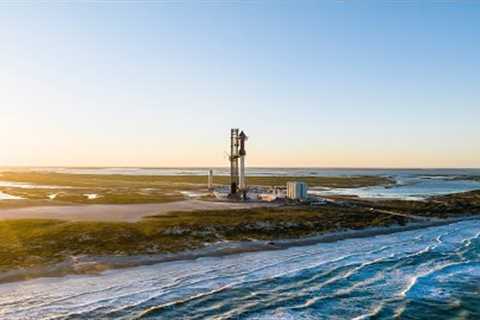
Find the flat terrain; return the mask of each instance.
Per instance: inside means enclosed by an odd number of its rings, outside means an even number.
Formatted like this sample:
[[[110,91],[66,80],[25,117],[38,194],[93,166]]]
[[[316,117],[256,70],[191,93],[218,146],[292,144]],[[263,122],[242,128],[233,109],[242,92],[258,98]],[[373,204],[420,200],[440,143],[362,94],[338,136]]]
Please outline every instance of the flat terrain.
[[[474,191],[432,197],[424,201],[392,200],[382,199],[370,200],[353,197],[343,196],[332,196],[331,199],[343,200],[354,206],[369,207],[376,209],[396,212],[402,214],[417,215],[427,217],[446,218],[463,214],[480,214],[480,190]]]
[[[480,215],[480,191],[476,191],[432,198],[426,201],[397,201],[385,200],[375,201],[352,198],[338,199],[334,202],[317,207],[303,206],[293,206],[233,209],[230,203],[223,203],[230,209],[215,207],[222,204],[206,202],[198,200],[181,202],[184,211],[167,212],[174,209],[167,204],[150,204],[129,206],[125,205],[112,205],[74,206],[66,207],[56,206],[48,208],[25,208],[16,210],[26,210],[25,218],[31,213],[53,215],[58,219],[24,219],[0,220],[0,271],[7,272],[24,268],[28,270],[41,268],[79,257],[111,256],[120,257],[172,253],[201,248],[208,244],[226,241],[238,241],[292,239],[299,239],[325,232],[397,225],[404,225],[410,222],[436,222],[452,217],[457,219],[470,215]],[[136,222],[69,221],[59,219],[65,214],[63,210],[74,210],[67,214],[83,221],[83,216],[89,209],[92,217],[102,216],[104,210],[118,210],[117,219],[135,219]],[[199,210],[189,211],[199,203],[208,207]],[[111,211],[105,216],[109,220],[115,213]],[[155,214],[157,215],[138,220],[141,216]]]
[[[133,204],[119,205],[100,204],[82,205],[74,205],[38,206],[18,208],[12,208],[0,209],[0,220],[7,219],[50,219],[74,221],[90,221],[117,222],[121,221],[126,222],[136,222],[147,216],[165,214],[169,212],[180,212],[202,210],[230,210],[251,208],[258,207],[271,207],[276,205],[270,203],[254,202],[240,202],[236,203],[228,202],[219,202],[195,200],[182,200],[177,202],[161,203]]]
[[[144,188],[157,186],[158,187],[175,184],[180,185],[207,185],[207,175],[203,176],[193,175],[161,176],[108,175],[74,174],[69,174],[49,172],[2,172],[0,175],[0,180],[5,181],[10,181],[32,183],[43,185],[86,187],[137,187]],[[247,176],[249,184],[267,186],[280,185],[284,186],[288,181],[297,180],[305,181],[311,186],[333,187],[344,188],[361,187],[392,183],[392,179],[376,176],[362,176],[320,177],[314,177],[310,176],[302,177],[276,176]],[[225,176],[214,176],[215,184],[225,185],[229,183],[229,177]]]
[[[69,174],[42,172],[1,172],[0,177],[0,182],[4,182],[4,186],[0,186],[0,192],[23,198],[25,200],[16,200],[0,201],[0,208],[45,205],[45,201],[50,201],[50,205],[61,204],[128,204],[161,203],[179,201],[185,199],[184,192],[191,192],[202,193],[207,192],[207,176],[143,176],[121,175],[95,175]],[[339,188],[362,187],[366,186],[391,184],[395,182],[387,178],[370,176],[340,177],[248,177],[249,185],[266,186],[285,186],[287,181],[300,180],[307,182],[311,187]],[[217,185],[227,185],[229,181],[227,176],[219,176],[214,178]],[[30,184],[30,188],[17,184],[20,184]]]
[[[62,261],[72,256],[85,255],[133,255],[175,252],[203,247],[206,243],[229,240],[274,239],[297,238],[321,232],[345,228],[356,229],[371,226],[384,226],[398,223],[403,224],[407,222],[408,218],[370,212],[364,209],[336,208],[329,207],[315,208],[294,207],[296,208],[256,208],[237,210],[214,210],[190,212],[177,212],[161,215],[135,223],[116,222],[72,222],[56,220],[0,220],[0,272],[17,268],[34,267]]]
[[[297,205],[293,206],[251,202],[247,203],[218,202],[188,199],[181,191],[201,193],[205,190],[206,177],[194,176],[167,176],[77,175],[50,173],[2,173],[0,181],[35,184],[34,188],[30,186],[9,185],[2,187],[0,191],[25,196],[27,200],[0,200],[0,250],[0,272],[44,267],[81,257],[109,256],[124,257],[140,255],[154,255],[201,248],[208,244],[229,241],[299,239],[326,232],[398,225],[421,221],[437,221],[446,218],[480,214],[480,191],[469,192],[429,198],[425,201],[380,200],[369,200],[345,196],[330,197],[332,202],[316,207]],[[307,181],[311,186],[332,187],[352,187],[392,183],[391,179],[376,177],[343,177],[339,178],[309,177],[249,177],[250,184],[267,185],[281,185],[292,179]],[[96,193],[99,198],[89,199],[86,195]],[[48,200],[44,198],[55,192],[55,198]]]

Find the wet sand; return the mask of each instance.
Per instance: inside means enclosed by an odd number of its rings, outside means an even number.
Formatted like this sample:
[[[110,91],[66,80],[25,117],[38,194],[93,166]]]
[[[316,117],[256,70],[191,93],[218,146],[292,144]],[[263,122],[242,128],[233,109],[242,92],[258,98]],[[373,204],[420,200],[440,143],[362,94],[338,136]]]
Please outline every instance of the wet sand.
[[[150,204],[108,205],[79,205],[57,206],[47,206],[18,208],[0,209],[0,219],[55,219],[73,221],[95,221],[126,222],[136,222],[147,216],[164,214],[175,211],[216,210],[239,209],[258,207],[276,206],[274,204],[255,202],[240,203],[205,201],[193,199],[166,203]]]

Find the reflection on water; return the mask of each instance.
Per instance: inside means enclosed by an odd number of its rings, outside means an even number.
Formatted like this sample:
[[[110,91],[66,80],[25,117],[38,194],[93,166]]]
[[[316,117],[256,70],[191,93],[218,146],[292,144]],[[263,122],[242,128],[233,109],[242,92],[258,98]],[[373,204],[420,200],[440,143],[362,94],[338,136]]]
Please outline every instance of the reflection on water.
[[[447,178],[437,178],[433,179],[429,177],[411,177],[405,178],[401,177],[397,179],[398,184],[393,186],[379,186],[360,188],[342,188],[327,190],[311,190],[310,193],[320,195],[354,195],[365,198],[395,198],[409,200],[419,200],[431,196],[470,191],[480,189],[480,181],[474,181],[454,180]]]
[[[354,239],[277,251],[270,251],[166,263],[149,266],[106,272],[99,276],[72,276],[54,279],[38,279],[20,283],[0,285],[0,319],[40,319],[44,318],[67,319],[310,319],[361,319],[371,317],[378,319],[400,318],[405,319],[476,319],[480,318],[480,220],[471,220],[450,225],[368,238]]]
[[[349,169],[327,168],[265,168],[247,167],[247,175],[258,176],[364,176],[368,175],[381,176],[396,176],[400,177],[419,176],[458,176],[473,175],[480,176],[480,169]],[[118,168],[114,167],[104,168],[75,168],[55,167],[47,168],[43,167],[41,168],[30,168],[31,170],[42,171],[47,171],[64,173],[85,174],[114,174],[137,175],[207,175],[209,168]],[[229,168],[225,167],[212,168],[215,175],[229,175]],[[11,168],[7,168],[3,171],[11,171]]]
[[[466,180],[459,180],[459,177],[474,176],[480,176],[480,169],[411,169],[407,170],[385,169],[329,169],[307,168],[247,168],[247,175],[256,176],[380,176],[393,178],[397,184],[393,186],[380,186],[361,188],[343,188],[326,190],[321,188],[313,188],[310,193],[320,195],[356,195],[360,197],[379,198],[395,198],[416,200],[431,196],[480,189],[480,181]],[[35,168],[31,168],[37,170],[79,174],[115,174],[138,175],[207,175],[207,168]],[[47,186],[16,182],[0,181],[0,187],[39,188],[47,188],[56,189],[69,187],[55,186]],[[229,175],[229,168],[214,168],[215,175]]]
[[[0,200],[16,200],[21,199],[23,198],[19,197],[11,195],[1,192],[0,193]]]
[[[63,189],[72,188],[68,186],[43,185],[26,183],[21,182],[7,181],[1,181],[0,179],[0,187],[10,187],[14,188],[31,189]]]
[[[98,194],[94,193],[90,193],[88,194],[84,194],[85,198],[86,196],[88,200],[93,200],[98,198]]]

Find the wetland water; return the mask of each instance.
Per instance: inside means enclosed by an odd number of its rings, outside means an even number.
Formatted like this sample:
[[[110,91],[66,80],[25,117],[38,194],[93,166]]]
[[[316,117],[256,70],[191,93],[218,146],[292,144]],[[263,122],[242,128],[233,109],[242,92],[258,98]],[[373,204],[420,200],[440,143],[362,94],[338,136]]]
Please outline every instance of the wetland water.
[[[154,265],[109,271],[96,275],[67,276],[62,278],[43,278],[0,285],[0,319],[257,319],[389,319],[393,318],[418,319],[480,319],[480,220],[470,220],[447,225],[366,238],[341,240],[336,242],[294,247],[283,250],[258,252],[163,263]],[[458,175],[479,175],[478,171],[382,170],[369,173],[395,177],[399,184],[392,188],[376,187],[355,189],[379,196],[388,193],[404,198],[463,191],[480,188],[478,182],[453,180]],[[342,172],[346,175],[367,174],[355,171]]]

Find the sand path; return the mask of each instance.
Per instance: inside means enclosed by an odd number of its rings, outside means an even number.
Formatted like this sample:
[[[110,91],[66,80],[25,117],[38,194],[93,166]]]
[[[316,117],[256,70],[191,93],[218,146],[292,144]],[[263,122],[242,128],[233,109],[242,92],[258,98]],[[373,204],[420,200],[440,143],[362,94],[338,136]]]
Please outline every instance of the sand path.
[[[411,214],[407,214],[403,213],[395,212],[387,210],[376,209],[372,211],[376,212],[393,215],[396,216],[405,217],[413,220],[422,221],[445,220],[443,219],[436,218],[434,217],[424,216],[420,216]]]
[[[167,203],[147,204],[113,205],[80,205],[58,206],[47,206],[4,209],[0,209],[0,219],[56,219],[74,221],[116,221],[135,222],[141,220],[144,216],[164,214],[174,211],[212,210],[221,209],[238,209],[258,207],[274,206],[274,204],[254,202],[240,203],[220,202],[216,202],[197,200],[184,200],[180,201]]]

